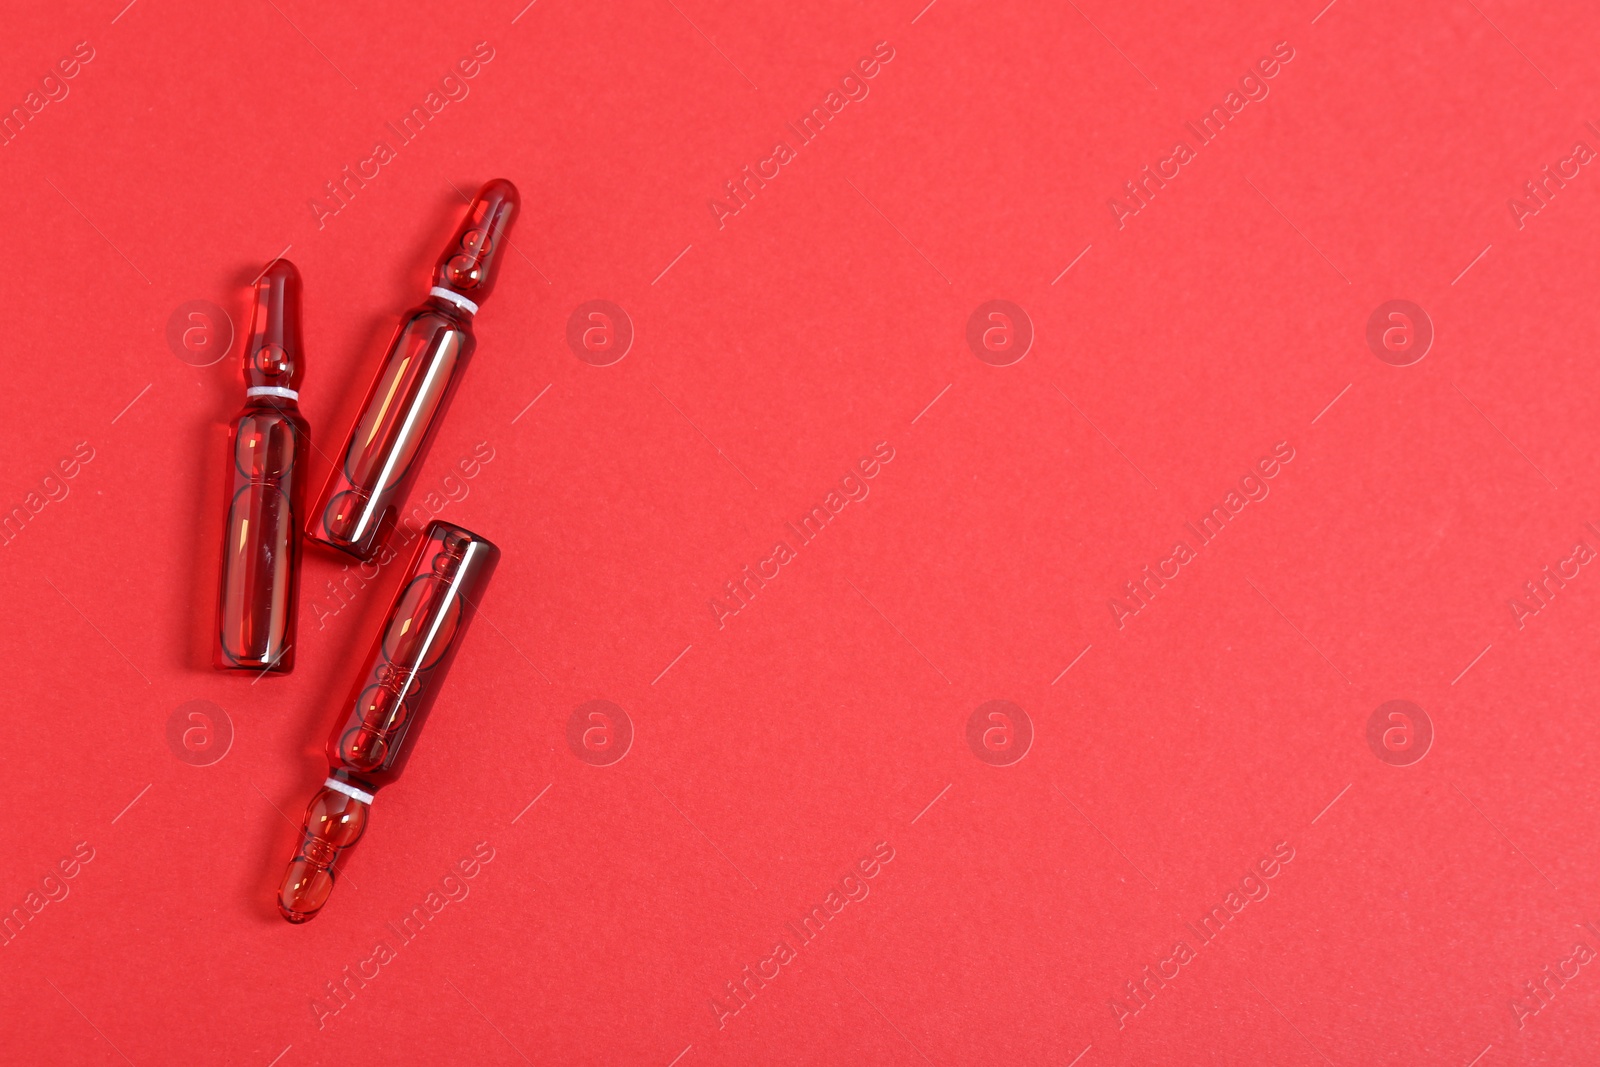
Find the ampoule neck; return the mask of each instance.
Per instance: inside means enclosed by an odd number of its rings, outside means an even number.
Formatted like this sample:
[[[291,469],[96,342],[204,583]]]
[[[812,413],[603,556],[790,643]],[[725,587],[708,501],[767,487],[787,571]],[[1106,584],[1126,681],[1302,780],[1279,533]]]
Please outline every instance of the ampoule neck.
[[[371,797],[381,788],[380,784],[355,774],[346,768],[332,765],[327,773],[327,781],[340,783],[333,788],[345,787],[339,790],[356,797],[366,803],[371,803]]]
[[[253,385],[246,388],[245,405],[247,410],[279,410],[298,413],[298,391],[288,386],[267,385]]]
[[[474,320],[480,305],[469,298],[444,287],[435,286],[429,292],[422,306],[431,310],[440,312],[451,318],[469,326]]]

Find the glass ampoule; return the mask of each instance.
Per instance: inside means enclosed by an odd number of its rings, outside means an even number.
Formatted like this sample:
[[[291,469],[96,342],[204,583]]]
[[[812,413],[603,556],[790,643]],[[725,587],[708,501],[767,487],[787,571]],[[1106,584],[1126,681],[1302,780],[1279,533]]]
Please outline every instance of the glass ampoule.
[[[414,480],[476,345],[472,323],[483,301],[490,295],[520,201],[514,184],[500,178],[483,185],[437,264],[427,300],[407,313],[390,344],[355,423],[307,524],[308,537],[366,560],[374,556],[396,524]]]
[[[255,307],[244,353],[245,405],[235,418],[230,437],[230,468],[217,614],[214,662],[218,668],[287,673],[293,669],[297,626],[300,529],[311,427],[298,408],[298,392],[304,368],[300,313],[301,280],[297,268],[287,260],[277,259],[267,266],[255,284]]]
[[[328,777],[308,807],[299,845],[279,888],[277,902],[282,917],[295,924],[311,920],[325,904],[334,886],[338,857],[362,837],[374,794],[400,776],[499,558],[499,550],[487,540],[460,527],[436,521],[427,528],[401,582],[397,594],[327,742]]]

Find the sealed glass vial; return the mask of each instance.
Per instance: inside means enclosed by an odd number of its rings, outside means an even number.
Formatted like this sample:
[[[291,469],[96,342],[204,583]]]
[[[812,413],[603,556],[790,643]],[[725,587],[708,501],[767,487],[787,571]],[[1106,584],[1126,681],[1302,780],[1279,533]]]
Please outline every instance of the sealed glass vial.
[[[278,891],[278,908],[286,920],[298,924],[313,918],[327,901],[335,880],[335,864],[342,851],[356,844],[364,831],[373,794],[400,775],[499,558],[499,550],[484,538],[457,526],[435,522],[428,527],[400,583],[400,588],[326,743],[330,774],[308,808],[299,845]]]
[[[278,258],[265,269],[256,282],[255,305],[244,356],[246,404],[235,419],[230,437],[230,473],[222,556],[214,665],[219,668],[287,673],[293,669],[298,605],[299,539],[310,428],[297,403],[304,362],[300,318],[301,277],[292,263]]]
[[[428,300],[406,314],[388,349],[356,421],[308,523],[307,536],[366,560],[376,553],[392,529],[463,372],[475,349],[472,321],[484,299],[490,294],[519,204],[518,192],[511,182],[499,178],[483,186],[438,262]]]

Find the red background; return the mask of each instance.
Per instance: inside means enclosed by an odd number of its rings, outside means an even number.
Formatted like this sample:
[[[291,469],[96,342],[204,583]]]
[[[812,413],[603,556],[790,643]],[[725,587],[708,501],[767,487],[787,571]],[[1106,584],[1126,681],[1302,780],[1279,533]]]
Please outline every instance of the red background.
[[[398,14],[382,3],[67,1],[8,12],[0,105],[18,105],[80,40],[95,56],[0,154],[6,329],[0,506],[21,506],[80,441],[95,454],[0,552],[0,662],[5,670],[0,909],[20,908],[81,841],[95,856],[0,952],[0,1059],[7,1063],[345,1063],[1446,1064],[1574,1064],[1600,1050],[1600,963],[1585,967],[1519,1029],[1512,1001],[1581,942],[1600,949],[1595,658],[1600,582],[1587,568],[1522,625],[1508,602],[1581,541],[1600,550],[1595,300],[1600,178],[1587,166],[1520,228],[1507,201],[1595,133],[1600,14],[1574,0],[1042,3],[467,2]],[[417,301],[467,190],[496,175],[516,181],[525,206],[471,366],[418,484],[434,488],[482,441],[495,456],[441,514],[501,544],[505,558],[405,778],[382,795],[330,907],[306,928],[283,924],[271,904],[303,806],[325,773],[319,746],[391,594],[386,575],[336,614],[318,615],[343,561],[307,548],[297,671],[258,681],[208,668],[229,418],[242,401],[237,343],[213,366],[190,366],[167,343],[167,319],[187,300],[214,301],[243,329],[252,275],[285,247],[305,277],[306,412],[324,451],[343,437],[399,313]],[[1120,629],[1107,602],[1282,440],[1296,457],[1195,561]],[[882,40],[895,52],[856,101],[721,230],[708,204]],[[1122,230],[1107,202],[1283,40],[1295,58]],[[880,441],[895,457],[821,535],[721,629],[709,604]],[[724,1027],[710,1004],[881,840],[894,861]],[[322,224],[309,203],[481,41],[495,57],[395,160]],[[1112,1002],[1281,841],[1295,856],[1225,930],[1121,1028]],[[320,1028],[313,1004],[481,841],[495,851],[469,888]],[[596,368],[567,347],[567,316],[597,297],[624,307],[638,335],[624,360]],[[1396,368],[1368,349],[1366,319],[1391,298],[1419,303],[1437,332],[1425,359]],[[1037,337],[1020,363],[990,366],[964,340],[972,310],[996,297],[1022,306]],[[623,707],[637,735],[620,763],[590,766],[565,741],[572,709],[598,698]],[[967,746],[968,716],[994,698],[1019,704],[1037,735],[1021,762],[991,767]],[[1393,767],[1367,745],[1368,717],[1394,698],[1419,704],[1437,735],[1421,763]],[[168,743],[168,719],[189,700],[212,701],[235,734],[221,760],[193,767]]]

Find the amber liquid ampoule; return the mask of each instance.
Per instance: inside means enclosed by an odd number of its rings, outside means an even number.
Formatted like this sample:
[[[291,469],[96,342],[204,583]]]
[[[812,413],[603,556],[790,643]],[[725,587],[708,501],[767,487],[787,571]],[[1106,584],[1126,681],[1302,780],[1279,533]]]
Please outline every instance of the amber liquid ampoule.
[[[364,832],[373,794],[400,775],[499,557],[499,550],[490,542],[463,528],[435,521],[423,535],[389,611],[326,745],[330,774],[308,808],[299,846],[283,878],[277,900],[280,912],[289,922],[302,923],[312,919],[327,901],[336,879],[335,865],[342,851],[356,844]]]
[[[428,300],[407,313],[390,345],[359,414],[306,528],[311,538],[366,560],[375,554],[398,521],[400,511],[475,346],[472,324],[479,307],[491,292],[499,264],[507,249],[510,228],[520,203],[514,184],[499,178],[484,185],[469,207],[465,218],[437,263]]]
[[[230,441],[230,466],[227,519],[224,534],[214,662],[218,668],[288,673],[293,668],[298,606],[299,536],[310,429],[296,402],[304,364],[300,320],[300,276],[293,264],[280,258],[267,266],[256,282],[255,306],[244,357],[246,404],[234,421]]]

